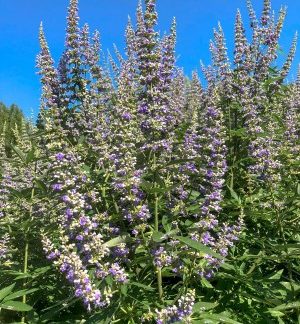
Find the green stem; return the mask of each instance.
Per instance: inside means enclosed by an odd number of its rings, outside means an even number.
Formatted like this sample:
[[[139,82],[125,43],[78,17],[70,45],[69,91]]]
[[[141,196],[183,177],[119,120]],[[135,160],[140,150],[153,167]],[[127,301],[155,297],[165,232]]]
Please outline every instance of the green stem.
[[[159,199],[156,191],[155,190],[154,196],[154,209],[155,227],[155,228],[156,233],[159,229],[159,223],[158,204],[158,199]],[[161,268],[159,267],[156,268],[157,276],[157,281],[159,298],[161,301],[163,297],[162,278],[162,275]],[[154,167],[156,170],[156,157],[155,152],[153,158]],[[155,170],[154,183],[154,189],[156,189],[157,185],[156,180],[156,172]]]
[[[161,301],[163,296],[162,279],[162,275],[161,268],[159,267],[157,267],[157,280],[158,288],[159,298]],[[158,231],[159,227],[158,210],[158,200],[157,193],[155,193],[155,227],[155,231]]]
[[[23,273],[26,274],[27,274],[28,270],[28,264],[29,250],[29,246],[28,235],[29,229],[27,229],[25,235],[25,243],[24,256],[24,260]],[[31,192],[31,202],[29,212],[29,216],[30,220],[32,220],[33,204],[33,200],[35,191],[35,187],[34,184],[33,184]],[[25,276],[23,283],[23,288],[26,289],[27,281],[26,277]],[[22,303],[26,304],[26,295],[23,295],[22,299]],[[25,323],[25,314],[24,312],[21,321],[21,323]],[[35,172],[36,170],[36,164],[35,166]]]
[[[107,200],[106,191],[106,184],[109,178],[109,174],[103,167],[102,170],[104,174],[105,175],[106,175],[104,179],[104,186],[102,186],[101,190],[102,194],[102,198],[104,199],[105,206],[107,211],[109,209],[109,205]]]
[[[234,139],[232,135],[232,126],[236,129],[235,125],[232,125],[233,124],[232,119],[232,114],[235,113],[231,111],[231,107],[229,102],[228,104],[228,116],[229,122],[228,120],[229,130],[229,134],[230,152],[230,164],[231,162],[230,171],[230,186],[233,190],[234,184],[234,170],[235,158]]]
[[[163,295],[162,280],[162,275],[161,268],[159,267],[157,267],[157,279],[158,287],[159,299],[161,300],[163,299]]]
[[[276,204],[273,189],[271,189],[271,192],[273,207],[275,210],[278,229],[279,234],[283,242],[285,254],[286,254],[287,267],[289,280],[290,281],[292,296],[293,296],[293,300],[297,301],[296,290],[294,284],[293,276],[292,272],[292,266],[289,254],[287,243],[284,232],[284,230],[280,214],[280,212]],[[299,308],[296,309],[297,314],[298,318],[300,315]]]
[[[156,192],[154,196],[155,202],[154,210],[155,218],[155,231],[158,231],[159,229],[159,225],[158,210],[158,199],[157,194]]]
[[[23,273],[26,274],[28,269],[28,258],[29,244],[26,238],[26,241],[24,253],[24,262]],[[22,300],[23,303],[26,303],[26,295],[23,295]],[[23,283],[24,289],[26,286],[26,280],[25,278]]]

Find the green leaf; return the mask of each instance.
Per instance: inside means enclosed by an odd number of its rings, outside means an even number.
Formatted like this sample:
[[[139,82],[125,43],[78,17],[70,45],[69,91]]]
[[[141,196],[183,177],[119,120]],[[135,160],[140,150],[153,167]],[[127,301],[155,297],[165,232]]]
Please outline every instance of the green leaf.
[[[27,154],[25,158],[25,163],[28,164],[34,160],[35,156],[35,150],[33,147]]]
[[[280,317],[285,316],[285,314],[279,311],[273,310],[268,311],[270,312],[271,316],[276,317]]]
[[[149,194],[160,193],[165,193],[169,192],[174,188],[171,186],[167,187],[165,186],[161,186],[159,187],[153,188],[148,191]]]
[[[119,236],[114,238],[110,240],[103,244],[107,247],[113,247],[119,245],[120,243],[124,243],[128,237],[124,235],[125,236]]]
[[[72,305],[77,302],[77,299],[75,298],[68,298],[64,300],[62,300],[52,306],[47,308],[43,310],[44,314],[41,315],[40,320],[41,322],[52,319],[57,314],[63,310],[67,309]]]
[[[269,87],[267,86],[269,86],[277,81],[281,80],[283,78],[280,76],[276,76],[278,77],[269,78],[265,81],[263,82],[263,86],[267,88]]]
[[[46,266],[44,267],[40,267],[35,269],[33,273],[35,277],[45,273],[50,270],[51,270],[51,267],[50,266]]]
[[[154,231],[156,232],[153,232],[152,236],[152,240],[155,242],[162,242],[164,238],[164,233],[158,231]]]
[[[194,304],[193,309],[194,312],[201,312],[215,308],[217,305],[217,303],[202,302],[198,302]]]
[[[35,183],[38,189],[39,188],[42,192],[46,193],[47,191],[47,187],[44,182],[38,179],[35,179]]]
[[[300,244],[298,243],[292,243],[290,244],[280,244],[272,245],[272,247],[275,251],[275,249],[281,250],[285,250],[287,248],[289,250],[294,251],[298,249],[300,250]]]
[[[192,221],[188,220],[187,219],[184,223],[184,224],[186,227],[190,227],[193,226],[194,223]]]
[[[171,228],[171,225],[167,222],[169,221],[169,217],[166,215],[165,214],[162,218],[162,223],[163,227],[167,233],[168,232],[169,232]]]
[[[269,280],[279,280],[281,278],[283,271],[283,269],[282,269],[278,271],[274,274],[267,278]]]
[[[91,168],[87,165],[83,165],[82,164],[81,169],[87,173],[88,174],[92,173],[91,172]]]
[[[271,309],[269,309],[269,311],[274,310],[285,310],[297,308],[300,308],[300,302],[298,301],[296,302],[294,302],[286,304],[282,304]]]
[[[146,191],[147,191],[151,190],[153,186],[151,182],[144,180],[143,182],[142,180],[140,187],[141,185],[141,188],[145,190]]]
[[[232,198],[237,202],[239,203],[237,204],[241,204],[241,200],[235,191],[231,187],[227,186],[230,192]]]
[[[195,205],[188,206],[186,209],[187,211],[196,213],[197,212],[201,210],[201,206],[199,204],[195,204]]]
[[[150,286],[145,285],[137,282],[129,282],[128,285],[131,285],[139,287],[145,289],[143,290],[153,291],[156,289]]]
[[[1,272],[7,275],[16,276],[23,274],[23,272],[11,270],[5,270],[1,271]]]
[[[129,285],[122,285],[120,291],[121,289],[121,293],[125,296],[127,296],[128,286]]]
[[[180,164],[180,165],[185,163],[195,161],[195,159],[177,159],[179,160],[175,160],[167,163],[166,166],[176,165]]]
[[[201,278],[201,282],[203,286],[207,288],[212,289],[213,287],[209,281],[205,278]]]
[[[15,285],[15,283],[11,285],[4,288],[0,290],[0,300],[3,300],[6,296],[10,294],[13,289]]]
[[[86,324],[111,324],[113,321],[113,316],[118,310],[120,306],[118,305],[114,305],[114,307],[112,307],[109,309],[104,309],[99,312],[96,313],[87,319]]]
[[[228,270],[232,270],[235,271],[235,267],[231,264],[227,263],[223,263],[222,265],[221,263],[221,268]]]
[[[174,238],[189,246],[190,247],[203,253],[206,254],[213,256],[219,259],[224,259],[223,257],[208,247],[201,243],[191,239],[187,237],[175,236],[174,237]]]
[[[201,314],[200,318],[205,319],[209,319],[217,321],[217,323],[221,323],[236,324],[243,324],[241,323],[236,321],[229,318],[230,317],[225,316],[222,314],[212,314],[204,313],[202,314]]]
[[[18,280],[27,278],[31,278],[33,276],[29,273],[24,273],[20,275],[15,277],[14,280]]]
[[[23,162],[26,162],[26,157],[24,153],[16,146],[13,146],[12,144],[12,148],[13,150]]]
[[[26,312],[32,310],[32,307],[29,305],[21,302],[15,301],[8,301],[0,304],[0,308],[3,308],[9,310],[21,312]]]
[[[201,194],[201,193],[195,190],[192,190],[190,193],[189,198],[190,196],[190,200],[194,200],[198,198]]]
[[[8,295],[8,296],[5,297],[4,300],[5,301],[11,300],[22,296],[27,295],[36,291],[40,289],[37,288],[33,288],[35,289],[25,290],[21,290]]]
[[[244,128],[238,128],[240,129],[231,130],[230,132],[231,136],[237,136],[235,137],[245,138],[247,134],[246,129]]]
[[[83,144],[84,143],[86,139],[84,135],[81,135],[78,140],[78,144]]]
[[[300,285],[295,283],[294,281],[291,285],[291,282],[280,282],[280,286],[281,284],[286,289],[290,291],[295,290],[295,292],[296,292],[300,291]]]

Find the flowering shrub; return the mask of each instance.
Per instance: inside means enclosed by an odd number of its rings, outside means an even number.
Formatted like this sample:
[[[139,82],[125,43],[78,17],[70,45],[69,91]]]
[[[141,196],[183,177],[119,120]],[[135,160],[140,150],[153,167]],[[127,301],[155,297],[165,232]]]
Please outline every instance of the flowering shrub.
[[[215,30],[210,46],[212,66],[200,65],[208,86],[203,87],[196,71],[188,82],[175,60],[176,22],[172,22],[169,33],[162,36],[155,30],[158,17],[154,0],[138,4],[135,27],[129,19],[126,31],[126,47],[124,55],[116,48],[114,57],[109,57],[110,66],[103,64],[98,31],[90,34],[88,25],[79,26],[78,0],[71,0],[68,13],[65,49],[59,62],[55,67],[41,24],[40,31],[40,51],[37,62],[42,85],[41,106],[37,126],[24,126],[21,133],[16,130],[17,145],[13,148],[14,156],[8,159],[3,151],[0,200],[3,237],[0,241],[0,262],[4,272],[23,280],[21,293],[13,292],[14,285],[7,290],[17,297],[22,297],[22,303],[7,305],[6,294],[0,308],[22,312],[21,321],[45,323],[61,316],[65,322],[89,319],[89,323],[135,323],[146,322],[167,323],[200,321],[237,323],[242,312],[244,322],[254,322],[258,319],[285,316],[291,321],[298,315],[296,278],[298,274],[290,248],[299,250],[297,234],[299,202],[294,184],[299,181],[299,80],[294,84],[284,84],[295,52],[296,38],[293,42],[285,63],[280,69],[273,67],[286,10],[281,9],[277,21],[271,14],[270,2],[265,0],[261,20],[257,18],[250,1],[247,2],[253,38],[247,39],[240,12],[236,15],[234,60],[230,62],[221,25]],[[233,301],[242,305],[247,294],[252,299],[247,303],[256,309],[258,297],[246,279],[252,274],[274,273],[277,280],[283,272],[287,279],[282,286],[291,288],[284,301],[295,306],[277,308],[281,301],[267,302],[268,307],[261,316],[256,313],[237,311],[235,316]],[[58,304],[44,308],[36,315],[25,297],[31,293],[32,300],[43,287],[43,273],[51,284],[45,285],[47,294],[39,300],[39,307],[61,300]],[[243,284],[246,290],[236,297],[227,299],[229,294],[239,290]],[[72,310],[73,303],[85,306],[77,313]],[[285,254],[273,257],[275,246]],[[14,255],[22,254],[23,268],[20,275],[20,257]],[[264,289],[269,288],[269,281],[260,283]],[[286,224],[292,224],[291,231],[285,232]],[[258,260],[253,266],[251,257]],[[276,259],[280,266],[271,263]],[[36,264],[46,264],[35,269]]]

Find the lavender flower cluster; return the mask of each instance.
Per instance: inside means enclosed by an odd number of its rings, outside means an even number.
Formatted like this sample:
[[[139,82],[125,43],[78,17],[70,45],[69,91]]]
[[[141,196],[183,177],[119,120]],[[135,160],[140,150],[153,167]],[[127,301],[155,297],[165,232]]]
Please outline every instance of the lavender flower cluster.
[[[113,259],[118,260],[126,257],[127,251],[126,246],[122,245],[115,249],[110,250],[104,243],[105,228],[100,228],[100,223],[105,221],[106,216],[98,213],[93,208],[97,203],[102,202],[98,191],[93,189],[94,183],[86,173],[81,169],[83,165],[80,156],[74,152],[70,151],[69,153],[58,152],[51,158],[51,162],[49,168],[54,181],[51,186],[53,191],[57,196],[60,201],[60,207],[58,216],[59,226],[58,246],[57,248],[46,234],[43,235],[43,240],[44,250],[49,260],[53,260],[54,264],[59,267],[66,277],[75,287],[75,295],[82,298],[88,309],[91,310],[92,306],[99,307],[107,306],[110,302],[112,294],[109,287],[104,287],[102,291],[96,288],[92,281],[98,279],[104,280],[107,276],[111,276],[117,283],[123,283],[127,281],[127,275],[123,267],[117,262],[107,261]],[[88,270],[93,268],[92,273]],[[115,259],[115,254],[119,257]]]
[[[186,294],[187,295],[181,296],[178,300],[177,305],[170,306],[164,309],[160,310],[156,310],[156,314],[157,318],[156,323],[159,324],[168,324],[178,322],[180,321],[187,324],[192,322],[190,315],[192,315],[193,310],[193,306],[195,302],[195,290],[191,290],[191,291]]]
[[[5,234],[0,241],[0,266],[7,265],[10,263],[9,257],[10,245],[10,238],[9,234]]]
[[[270,14],[270,2],[265,0],[262,18],[258,20],[250,2],[247,2],[251,20],[252,40],[247,39],[240,12],[236,16],[234,63],[230,63],[223,31],[220,24],[214,32],[214,38],[211,42],[212,66],[200,65],[208,86],[202,86],[197,72],[193,72],[192,81],[187,81],[182,70],[175,66],[176,25],[175,20],[171,25],[169,33],[161,37],[156,28],[158,17],[155,0],[146,0],[144,8],[141,2],[137,9],[136,26],[129,20],[125,33],[126,41],[125,58],[116,47],[114,56],[109,56],[110,67],[100,63],[103,59],[98,32],[90,34],[88,25],[79,26],[78,0],[70,0],[67,22],[65,50],[56,68],[41,25],[40,32],[41,51],[37,59],[42,86],[41,106],[38,128],[44,133],[38,144],[46,163],[42,178],[49,188],[52,209],[40,202],[50,224],[42,229],[42,241],[46,257],[59,269],[74,288],[75,296],[82,299],[88,310],[110,305],[121,286],[138,279],[142,266],[137,259],[150,260],[149,278],[156,274],[159,287],[159,298],[163,296],[163,274],[171,270],[178,283],[188,274],[182,255],[193,260],[193,268],[188,270],[191,280],[202,278],[211,279],[229,254],[229,250],[237,241],[244,227],[243,212],[235,218],[227,216],[225,206],[226,184],[233,192],[235,184],[233,174],[237,159],[246,160],[243,165],[245,177],[266,185],[280,182],[281,152],[278,146],[278,125],[270,113],[273,108],[284,115],[285,127],[281,140],[289,143],[291,155],[299,154],[299,137],[297,117],[299,113],[299,83],[292,87],[296,97],[288,103],[290,110],[282,112],[283,103],[278,99],[271,102],[273,88],[279,88],[290,67],[295,50],[295,40],[278,77],[272,78],[270,66],[276,58],[276,50],[285,14],[283,9],[276,22]],[[179,299],[177,304],[156,312],[158,323],[189,322],[196,296],[194,290]],[[0,217],[6,216],[8,187],[13,187],[14,171],[8,169],[3,172],[0,196]],[[193,249],[183,238],[205,247],[205,253]],[[7,240],[1,242],[1,256],[5,257]],[[33,182],[32,171],[26,170],[27,183]],[[22,143],[29,150],[30,144]],[[243,131],[245,136],[236,136]]]

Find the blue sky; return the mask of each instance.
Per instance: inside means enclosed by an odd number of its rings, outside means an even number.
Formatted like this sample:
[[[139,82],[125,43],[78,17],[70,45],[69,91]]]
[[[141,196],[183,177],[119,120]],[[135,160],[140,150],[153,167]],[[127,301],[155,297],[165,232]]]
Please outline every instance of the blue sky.
[[[38,111],[40,92],[39,78],[35,66],[35,57],[39,50],[38,35],[39,21],[43,21],[45,32],[53,57],[57,61],[63,49],[64,42],[65,22],[68,0],[0,0],[0,100],[8,105],[15,103],[21,107],[27,116]],[[176,16],[178,37],[177,44],[178,65],[183,67],[188,76],[193,69],[198,68],[200,59],[209,64],[209,56],[208,45],[211,38],[213,29],[220,20],[225,32],[229,52],[232,52],[233,44],[233,31],[234,19],[237,8],[241,9],[244,22],[248,24],[245,0],[158,0],[159,22],[158,28],[163,32],[169,28],[172,18]],[[114,42],[121,50],[124,46],[124,32],[128,15],[134,17],[137,0],[79,0],[81,24],[88,22],[91,30],[98,29],[101,33],[102,46],[104,51],[111,50]],[[273,9],[278,10],[282,4],[288,6],[288,13],[281,41],[282,48],[287,52],[295,31],[300,31],[300,0],[273,0]],[[300,49],[298,50],[290,78],[295,76],[297,65],[300,60]],[[254,7],[260,12],[264,0],[253,0]]]

